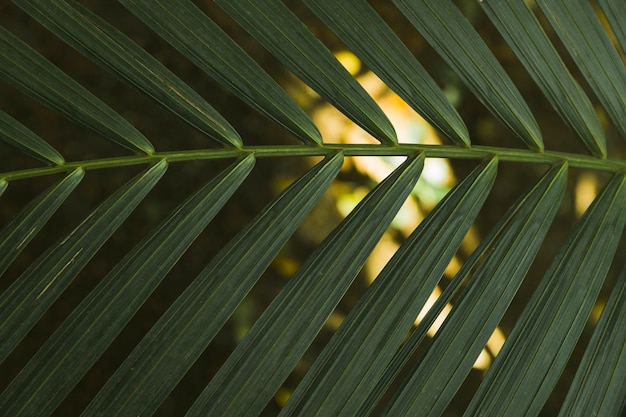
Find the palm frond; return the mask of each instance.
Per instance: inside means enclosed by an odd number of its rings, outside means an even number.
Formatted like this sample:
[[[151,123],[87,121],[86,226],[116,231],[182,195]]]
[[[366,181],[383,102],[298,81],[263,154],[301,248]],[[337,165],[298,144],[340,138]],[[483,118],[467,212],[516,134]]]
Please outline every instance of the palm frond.
[[[534,117],[515,86],[478,34],[453,4],[447,1],[439,2],[394,0],[394,3],[463,80],[476,96],[531,149],[543,150],[542,136]]]
[[[191,88],[168,70],[153,57],[108,23],[79,4],[63,2],[24,2],[19,3],[31,16],[35,17],[53,33],[86,56],[145,94],[151,97],[192,125],[227,146],[241,146],[241,140],[238,134],[220,114]]]
[[[362,398],[367,398],[382,373],[392,357],[395,347],[399,346],[460,244],[491,188],[496,173],[497,159],[492,159],[478,167],[455,188],[420,225],[390,261],[351,313],[302,381],[281,414],[288,415],[307,414],[314,410],[318,413],[334,415],[351,414],[362,405]],[[420,270],[429,272],[420,280],[411,279]],[[381,348],[388,343],[393,349]],[[370,367],[363,367],[362,363],[369,363]]]
[[[167,168],[167,163],[163,160],[141,174],[114,193],[91,213],[71,232],[56,242],[34,262],[28,268],[0,297],[1,314],[0,339],[2,343],[0,347],[0,357],[3,361],[20,341],[68,286],[94,254],[115,231],[158,181]]]
[[[0,399],[3,410],[9,413],[37,413],[39,409],[56,407],[82,377],[132,317],[206,225],[223,206],[252,169],[255,160],[251,155],[214,179],[193,195],[122,260],[111,271],[89,294],[48,340],[3,393]],[[61,378],[65,383],[59,384]]]
[[[392,89],[427,120],[447,135],[451,140],[460,145],[469,145],[470,140],[467,128],[458,114],[431,77],[384,21],[366,2],[354,2],[348,7],[340,2],[329,3],[321,1],[309,0],[305,2],[310,9],[331,28],[334,33],[370,68]]]
[[[591,153],[600,156],[606,156],[606,145],[605,136],[599,121],[589,100],[571,74],[557,53],[531,10],[523,2],[496,2],[492,1],[481,3],[490,20],[494,23],[536,83],[561,117],[577,133]]]
[[[116,372],[108,383],[93,401],[87,411],[95,413],[106,408],[112,412],[138,412],[155,409],[184,375],[235,310],[283,245],[337,174],[342,161],[342,154],[336,154],[317,166],[293,184],[274,202],[223,248],[168,310]],[[163,372],[171,376],[166,379],[159,378]],[[182,359],[172,361],[172,354]],[[160,381],[160,385],[155,389],[155,381]],[[125,396],[125,401],[116,400]]]
[[[613,258],[626,218],[624,210],[624,174],[616,176],[586,212],[553,262],[524,311],[467,410],[465,415],[480,415],[486,413],[514,415],[535,415],[539,413],[575,345],[572,341],[578,339],[599,292],[610,263],[604,260]],[[506,365],[513,362],[518,369]]]
[[[133,150],[137,150],[149,154],[155,150],[144,136],[129,123],[100,100],[21,40],[1,26],[0,31],[0,66],[3,79],[69,118],[83,124],[119,144]]]
[[[626,71],[618,49],[626,46],[622,1],[600,0],[598,9],[585,0],[518,2],[482,0],[472,13],[450,1],[396,0],[384,5],[355,0],[307,0],[298,5],[278,0],[216,1],[207,7],[184,0],[120,0],[126,10],[112,14],[68,0],[14,0],[22,19],[0,26],[0,76],[9,86],[0,113],[1,168],[0,272],[4,285],[0,300],[0,372],[9,376],[0,386],[2,415],[198,415],[243,416],[486,415],[537,416],[541,414],[619,416],[626,406],[625,274],[619,248],[626,219],[625,161],[621,158],[626,134]],[[359,279],[404,203],[421,200],[418,181],[434,158],[450,160],[460,178],[411,231],[396,234],[397,245],[371,283]],[[322,237],[306,250],[297,238],[345,176],[354,158],[404,158],[379,179],[344,219],[315,223]],[[111,95],[90,86],[44,47],[37,47],[20,25],[31,18],[97,66],[89,70],[126,84],[161,107],[156,114],[148,104],[129,113],[109,102]],[[423,143],[403,135],[396,120],[354,73],[347,72],[333,52],[347,46],[398,97],[442,134],[449,144]],[[499,135],[484,136],[465,108],[457,108],[440,87],[442,75],[416,51],[418,32],[448,67],[490,114]],[[361,129],[362,143],[328,143],[313,108],[287,87],[282,68]],[[286,252],[304,252],[286,280],[272,289],[242,338],[220,358],[208,358],[263,288]],[[76,159],[67,150],[84,139],[56,132],[54,124],[38,123],[19,106],[36,106],[31,99],[107,140],[114,156],[95,149]],[[610,178],[576,223],[566,221],[573,192],[569,186],[582,171]],[[116,362],[105,362],[159,291],[173,294]],[[484,375],[472,375],[472,368],[494,332],[507,319],[506,341]],[[159,189],[169,182],[182,202],[161,216],[151,204],[164,198]],[[210,372],[194,379],[189,394],[173,396],[199,361],[210,362]],[[114,190],[96,174],[116,175],[128,166],[143,170]],[[562,140],[546,125],[541,94],[560,120]],[[493,39],[509,47],[518,70],[513,71],[493,49]],[[272,196],[259,189],[287,171],[289,184]],[[532,100],[515,84],[521,70],[537,88]],[[160,117],[175,125],[170,132],[137,128]],[[523,166],[524,188],[510,186],[510,165]],[[115,260],[105,254],[121,238],[128,251]],[[28,351],[38,329],[54,316],[54,326]],[[72,289],[81,291],[80,300],[57,312]],[[84,386],[90,389],[76,409],[67,404]],[[341,310],[346,315],[332,332],[326,322]],[[454,403],[467,383],[472,383],[472,397]],[[84,208],[78,219],[62,218],[76,204]],[[142,240],[130,235],[137,222],[147,229]],[[475,19],[490,19],[495,30],[480,28]],[[161,46],[164,54],[155,53],[146,38]],[[431,305],[429,299],[440,286],[444,290]],[[137,38],[132,25],[145,24]],[[179,67],[162,55],[174,54]],[[563,45],[550,40],[554,31]],[[75,284],[89,279],[89,288]]]
[[[216,78],[219,82],[257,109],[288,129],[307,143],[320,143],[322,139],[317,129],[310,119],[261,67],[257,64],[215,23],[203,14],[198,8],[188,1],[163,2],[147,1],[131,1],[122,3],[193,62],[209,75]]]
[[[46,142],[16,120],[4,112],[0,112],[0,140],[32,157],[36,158],[44,162],[60,165],[64,164],[64,158],[52,147]]]
[[[569,51],[573,59],[618,129],[622,137],[626,136],[626,99],[619,93],[626,89],[626,70],[622,61],[610,41],[606,32],[601,26],[590,4],[586,1],[577,0],[573,2],[538,0],[538,4],[542,9],[558,35]]]
[[[266,310],[191,408],[188,415],[201,415],[212,414],[225,415],[258,414],[262,409],[311,343],[332,311],[355,278],[373,248],[414,186],[423,166],[423,155],[411,157],[375,188],[325,240],[300,268],[281,293]],[[252,400],[241,401],[244,397]]]
[[[15,259],[28,243],[39,231],[80,182],[84,174],[83,170],[79,168],[73,171],[61,181],[39,197],[34,200],[27,206],[23,208],[20,214],[15,217],[12,221],[6,224],[0,233],[2,237],[2,242],[0,242],[0,250],[3,255],[0,265],[0,272],[4,272]]]
[[[622,391],[624,368],[626,364],[624,352],[624,328],[611,323],[622,323],[626,317],[625,298],[624,294],[626,273],[622,271],[613,291],[606,305],[605,309],[579,367],[559,416],[581,416],[595,412],[599,415],[618,415],[625,405],[625,399]]]
[[[550,222],[555,214],[564,191],[566,166],[561,165],[553,168],[522,201],[515,219],[522,227],[511,227],[502,231],[498,247],[484,260],[434,339],[431,347],[418,367],[391,405],[389,411],[394,415],[440,415],[460,386],[489,337],[497,325],[520,285],[547,231],[546,223]],[[428,386],[440,386],[441,390],[428,390]],[[539,226],[531,228],[526,225],[533,223]],[[524,241],[527,245],[520,245],[515,242]],[[518,262],[510,262],[513,258]]]

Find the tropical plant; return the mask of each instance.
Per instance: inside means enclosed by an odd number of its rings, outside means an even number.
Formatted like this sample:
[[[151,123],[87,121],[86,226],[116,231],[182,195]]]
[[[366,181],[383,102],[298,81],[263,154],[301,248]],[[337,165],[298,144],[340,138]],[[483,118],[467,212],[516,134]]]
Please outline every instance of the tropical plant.
[[[124,8],[101,1],[91,8],[65,0],[14,0],[15,6],[2,5],[3,15],[19,17],[0,28],[0,73],[11,101],[0,113],[0,137],[4,143],[0,181],[5,223],[0,233],[0,271],[4,276],[0,305],[0,351],[3,369],[0,409],[5,416],[79,415],[178,415],[185,410],[168,408],[166,400],[222,329],[242,314],[242,303],[283,249],[338,177],[347,157],[405,157],[312,251],[272,299],[228,357],[196,370],[188,416],[253,416],[273,413],[268,407],[296,366],[304,367],[279,415],[362,416],[371,414],[426,416],[455,415],[538,416],[558,384],[568,391],[558,402],[559,416],[620,416],[626,396],[626,273],[616,274],[624,257],[615,258],[626,219],[626,164],[618,151],[626,134],[626,70],[616,46],[626,47],[626,4],[623,0],[561,0],[460,2],[419,0],[393,0],[394,31],[383,17],[392,4],[350,0],[307,0],[285,4],[279,0],[217,0],[209,13],[186,0],[120,0]],[[436,158],[453,161],[460,180],[415,228],[368,287],[318,353],[307,353],[373,250],[413,190],[426,161]],[[330,32],[444,137],[448,144],[400,143],[388,116],[320,40]],[[326,143],[312,119],[262,67],[271,60],[251,45],[262,45],[280,64],[380,143]],[[497,137],[469,128],[395,26],[417,31],[492,115]],[[463,10],[477,3],[552,107],[549,126],[536,123],[532,110]],[[543,243],[568,203],[568,185],[583,171],[605,179],[603,188],[555,249]],[[478,356],[505,315],[522,302],[503,346],[479,384],[463,385]],[[490,226],[418,325],[413,324],[472,227],[478,223]],[[493,197],[514,192],[500,173],[512,165],[520,167],[526,187],[504,211]],[[277,161],[293,161],[281,168],[296,178],[272,200],[267,181]],[[146,320],[146,304],[156,293],[166,298],[158,321]],[[449,304],[453,308],[428,344],[425,333]],[[460,412],[449,407],[462,385],[471,397]],[[32,36],[34,19],[55,35],[40,42]],[[575,350],[581,352],[574,361],[575,376],[561,376]],[[232,106],[236,96],[264,117]],[[550,128],[558,115],[573,134]],[[536,265],[538,253],[552,258],[548,266]],[[104,85],[96,96],[74,79],[91,86]],[[142,93],[128,93],[110,74]],[[165,48],[183,54],[165,58],[157,53]],[[319,21],[314,31],[305,22],[313,13]],[[310,157],[319,158],[313,168],[301,170]],[[163,202],[185,196],[176,209]],[[107,20],[93,10],[113,8]],[[242,201],[264,205],[263,209],[243,207]],[[21,93],[54,110],[40,108]],[[159,60],[182,71],[177,76]],[[166,110],[154,110],[146,96]],[[59,114],[82,127],[64,124]],[[183,264],[198,275],[189,278]]]

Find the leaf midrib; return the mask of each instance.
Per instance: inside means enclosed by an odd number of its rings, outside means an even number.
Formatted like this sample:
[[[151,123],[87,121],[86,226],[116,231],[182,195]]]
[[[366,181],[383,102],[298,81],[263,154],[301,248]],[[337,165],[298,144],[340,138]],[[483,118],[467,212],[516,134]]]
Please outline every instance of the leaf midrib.
[[[151,155],[138,155],[69,162],[61,166],[51,166],[0,173],[0,179],[8,181],[38,177],[72,171],[78,168],[86,170],[113,168],[136,165],[152,164],[164,158],[170,163],[201,160],[238,158],[254,152],[256,158],[323,156],[339,151],[343,152],[345,156],[405,156],[417,152],[423,152],[427,158],[471,159],[478,160],[495,155],[503,162],[514,162],[536,164],[551,164],[561,161],[567,161],[570,167],[612,172],[617,172],[626,168],[626,161],[612,158],[602,159],[589,155],[552,151],[536,152],[522,149],[481,146],[473,146],[469,148],[447,145],[402,144],[394,146],[363,144],[328,144],[321,147],[304,145],[258,146],[245,146],[240,149],[206,149],[158,152]]]

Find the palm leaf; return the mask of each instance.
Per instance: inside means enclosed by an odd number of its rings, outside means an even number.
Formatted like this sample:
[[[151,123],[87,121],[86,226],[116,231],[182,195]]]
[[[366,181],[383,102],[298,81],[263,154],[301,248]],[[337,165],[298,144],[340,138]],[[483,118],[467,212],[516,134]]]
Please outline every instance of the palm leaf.
[[[236,2],[216,1],[218,5],[227,11],[239,24],[249,32],[298,77],[346,115],[383,143],[388,144],[395,144],[397,140],[393,127],[384,114],[362,88],[331,54],[320,41],[316,39],[288,8],[280,0],[263,2]]]
[[[397,0],[393,2],[446,61],[463,79],[472,90],[498,118],[523,140],[528,147],[538,150],[544,149],[541,134],[533,116],[514,85],[476,32],[458,10],[451,2],[430,2],[423,0],[410,2]],[[485,94],[491,96],[486,100]]]
[[[395,348],[401,345],[402,339],[440,278],[487,195],[495,177],[497,160],[493,159],[479,167],[451,192],[446,197],[403,245],[354,309],[301,383],[281,414],[288,415],[306,414],[314,409],[319,413],[335,415],[351,414],[370,393],[370,389],[386,366]],[[392,348],[374,349],[382,344],[389,344]],[[436,258],[429,255],[433,252],[447,255]],[[426,271],[424,278],[418,279],[419,271]],[[370,367],[363,367],[362,363],[372,363]],[[365,345],[370,349],[359,349]]]
[[[529,267],[547,231],[544,222],[550,222],[555,214],[565,185],[565,166],[557,166],[551,170],[523,202],[515,218],[522,224],[521,231],[514,227],[503,230],[501,240],[477,271],[448,318],[436,335],[423,360],[391,405],[389,411],[394,415],[440,415],[460,385],[510,303]],[[512,258],[502,256],[502,252],[516,251],[515,259],[519,261],[514,263],[506,262]],[[441,390],[426,390],[429,385],[441,386]],[[516,240],[527,242],[525,246],[514,244]],[[531,223],[539,224],[536,228],[526,227]]]
[[[0,249],[4,256],[0,264],[0,272],[4,272],[17,256],[20,252],[39,231],[75,188],[83,177],[84,173],[81,169],[77,169],[68,175],[56,185],[38,198],[34,200],[27,206],[23,208],[22,212],[18,215],[0,231],[1,240]]]
[[[292,2],[251,0],[197,6],[186,0],[122,0],[112,11],[65,1],[17,0],[1,8],[0,75],[7,85],[0,96],[0,219],[0,271],[4,287],[0,296],[1,408],[6,415],[395,415],[558,415],[621,415],[626,397],[624,271],[617,277],[626,203],[624,148],[626,96],[626,71],[617,49],[626,45],[620,1],[601,0],[597,11],[587,1],[537,1],[537,6],[492,0],[457,6],[451,1],[400,0],[372,5],[362,1],[308,0],[301,6]],[[381,78],[377,81],[449,139],[448,145],[405,138],[404,123],[361,76],[370,70]],[[459,180],[442,194],[424,219],[401,231],[394,223],[407,214],[402,204],[425,204],[430,162],[443,159],[451,163]],[[371,188],[345,218],[334,221],[322,216],[321,207],[344,197],[335,191],[362,178],[358,163],[366,157],[390,168],[362,185]],[[316,116],[327,105],[347,117],[330,129],[333,134],[352,119],[368,142],[325,143],[327,117]],[[495,330],[507,338],[484,377],[471,370]],[[570,202],[580,198],[585,177],[605,186],[575,221]],[[348,73],[333,54],[347,46],[368,68]],[[388,239],[397,240],[372,284],[364,276]],[[112,142],[106,146],[66,123],[56,113]],[[453,89],[471,104],[454,106],[448,95]],[[443,322],[430,341],[427,334],[439,316]],[[616,37],[601,24],[600,7]],[[297,88],[283,68],[308,87]],[[427,301],[439,287],[445,288],[432,305]],[[469,91],[447,76],[452,70]],[[473,384],[470,398],[463,393],[463,384]],[[119,104],[149,97],[138,106]],[[51,32],[42,35],[33,18]],[[496,30],[479,25],[487,17]],[[581,75],[569,67],[568,52]],[[596,113],[602,107],[611,122]],[[563,44],[552,43],[551,31]]]
[[[3,112],[0,112],[0,139],[9,145],[25,153],[44,162],[61,165],[65,162],[62,156],[46,142],[16,120]]]
[[[570,342],[579,337],[610,265],[605,259],[613,259],[626,218],[624,209],[626,194],[623,174],[614,178],[585,214],[552,264],[520,318],[469,407],[465,415],[480,415],[486,413],[514,415],[535,415],[539,413],[568,358],[575,344]],[[514,362],[524,371],[519,372],[506,364]],[[565,276],[568,282],[561,282]]]
[[[130,149],[141,151],[149,154],[153,152],[153,148],[146,138],[129,123],[100,100],[22,41],[3,28],[0,28],[0,64],[3,78],[16,87],[29,94],[68,117],[93,129],[104,136]]]
[[[124,3],[130,10],[152,27],[162,36],[211,76],[215,77],[223,84],[260,111],[287,128],[306,142],[315,143],[322,141],[316,128],[304,113],[264,71],[233,41],[212,21],[190,2],[182,1],[160,3],[148,1],[144,2],[131,1]]]
[[[29,267],[0,297],[1,314],[0,359],[4,360],[37,321],[67,287],[89,260],[141,201],[167,169],[167,163],[163,160],[137,177],[113,194],[84,219],[74,230],[55,243],[34,262]]]
[[[623,393],[619,388],[625,385],[623,368],[626,364],[624,349],[626,345],[625,328],[618,326],[613,327],[610,323],[622,323],[626,315],[624,290],[626,290],[626,274],[623,270],[605,307],[606,311],[599,322],[592,339],[579,368],[559,415],[563,416],[568,415],[580,416],[585,415],[618,415],[621,409],[625,406]]]
[[[325,240],[301,267],[281,293],[266,310],[191,408],[188,415],[225,415],[258,414],[308,347],[323,324],[356,276],[372,249],[415,184],[423,165],[423,155],[411,157],[375,188]],[[342,239],[343,234],[351,236],[351,240]],[[278,322],[285,324],[279,327],[274,324]]]
[[[606,16],[609,21],[623,51],[626,45],[626,26],[623,20],[616,18],[621,15],[626,11],[626,6],[624,3],[617,0],[600,0],[600,4],[603,9]]]
[[[577,0],[573,2],[539,0],[539,4],[572,57],[619,130],[623,137],[626,133],[626,99],[618,93],[626,88],[626,70],[622,61],[594,13],[590,4],[585,1]]]
[[[140,413],[156,409],[213,338],[255,283],[281,247],[335,176],[342,162],[342,155],[338,154],[331,157],[295,182],[272,204],[233,239],[204,269],[151,330],[92,402],[86,411],[96,413],[103,409],[112,414],[123,412]],[[157,390],[154,383],[163,372],[172,376],[168,379],[163,379]],[[170,361],[171,354],[186,360]],[[163,340],[171,341],[164,347]]]
[[[480,2],[491,20],[503,35],[531,76],[563,119],[576,131],[591,153],[601,156],[606,156],[606,146],[604,133],[590,102],[580,87],[569,73],[565,65],[556,52],[529,7],[520,2]]]
[[[469,134],[462,120],[454,108],[445,97],[432,78],[376,12],[365,2],[338,2],[332,3],[308,0],[306,5],[345,42],[362,60],[412,107],[431,123],[447,135],[451,140],[460,145],[469,145]],[[359,27],[358,31],[353,30],[355,26]]]
[[[19,4],[56,35],[100,65],[117,75],[123,80],[161,103],[167,108],[195,127],[226,145],[241,146],[241,139],[227,121],[192,89],[151,56],[112,26],[80,5],[63,2],[30,2],[24,1]]]
[[[207,224],[217,213],[251,170],[254,163],[253,156],[249,156],[188,198],[168,219],[123,259],[83,301],[48,340],[0,397],[3,409],[15,415],[46,414],[45,410],[52,410],[64,398],[130,319]]]

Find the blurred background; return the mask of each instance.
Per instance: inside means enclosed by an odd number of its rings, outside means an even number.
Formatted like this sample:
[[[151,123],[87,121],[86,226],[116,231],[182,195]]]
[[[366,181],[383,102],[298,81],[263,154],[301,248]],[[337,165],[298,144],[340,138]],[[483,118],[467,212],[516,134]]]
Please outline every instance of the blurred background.
[[[162,416],[182,415],[261,313],[318,244],[380,180],[400,164],[403,158],[349,157],[340,174],[237,311],[156,414]],[[279,193],[320,158],[259,159],[251,176],[185,255],[128,326],[56,412],[58,416],[77,415],[156,320],[219,249]],[[65,317],[116,263],[178,204],[233,161],[210,161],[173,164],[155,189],[89,263],[76,280],[0,368],[0,389],[4,388]],[[151,141],[158,151],[217,147],[210,140],[75,52],[11,3],[0,2],[1,23],[125,117]],[[394,252],[434,206],[479,161],[428,159],[416,188],[372,254],[361,273],[302,360],[265,411],[265,415],[275,415],[338,326]],[[118,3],[92,0],[81,2],[142,46],[203,96],[237,129],[246,145],[272,145],[301,143],[285,130],[262,117],[204,74]],[[601,173],[571,169],[568,190],[548,236],[515,301],[490,340],[445,416],[461,416],[477,385],[550,262],[574,224],[609,177]],[[460,113],[469,130],[474,144],[520,148],[520,144],[466,89],[463,84],[389,1],[370,2],[415,54]],[[290,73],[209,0],[195,3],[239,43],[309,113],[328,143],[376,143],[370,136],[339,113]],[[0,109],[27,126],[57,149],[69,162],[129,154],[83,127],[74,124],[6,84],[0,82]],[[452,144],[396,96],[297,0],[286,2],[371,94],[395,126],[401,143]],[[145,167],[129,167],[120,169],[89,171],[78,188],[1,279],[0,290],[6,289],[49,245],[74,228],[96,205]],[[541,127],[547,149],[585,153],[574,134],[563,124],[474,0],[455,2],[490,47],[518,87]],[[527,164],[502,163],[492,194],[436,290],[441,291],[480,240],[520,195],[541,176],[547,167]],[[0,228],[30,200],[60,178],[60,176],[13,181],[0,199]],[[542,415],[554,416],[560,405],[618,269],[614,267],[579,345]],[[0,143],[0,172],[37,167],[39,163]],[[607,134],[609,155],[624,158],[624,146],[600,106],[596,108]],[[546,23],[545,28],[571,70],[595,104],[595,98]],[[622,244],[615,264],[619,267],[624,260]]]

